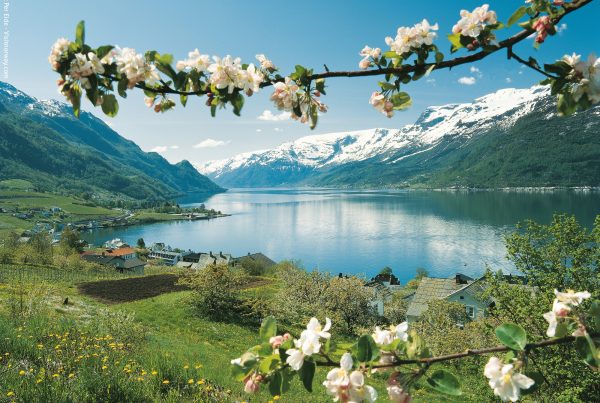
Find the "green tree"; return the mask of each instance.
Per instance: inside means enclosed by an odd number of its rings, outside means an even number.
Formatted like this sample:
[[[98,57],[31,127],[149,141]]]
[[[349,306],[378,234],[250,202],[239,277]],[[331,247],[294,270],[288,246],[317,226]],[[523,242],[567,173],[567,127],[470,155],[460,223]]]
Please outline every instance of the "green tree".
[[[137,241],[137,247],[140,249],[145,249],[146,247],[146,246],[145,242],[143,238],[139,238]]]

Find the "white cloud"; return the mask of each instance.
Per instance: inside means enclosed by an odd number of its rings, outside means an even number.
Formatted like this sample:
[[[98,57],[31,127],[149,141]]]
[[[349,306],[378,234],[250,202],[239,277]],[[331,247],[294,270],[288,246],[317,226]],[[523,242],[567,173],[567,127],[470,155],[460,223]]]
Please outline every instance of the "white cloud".
[[[290,119],[290,113],[285,111],[278,114],[274,114],[271,110],[264,110],[261,115],[260,114],[257,118],[258,120],[267,121],[282,121]]]
[[[474,85],[476,82],[476,78],[474,77],[462,77],[458,79],[458,83],[465,85]]]
[[[427,80],[426,78],[426,83],[430,84],[434,86],[436,85],[436,79],[434,78],[428,78]]]
[[[277,127],[273,129],[275,130],[273,131],[280,132],[283,130],[281,128]]]
[[[213,148],[217,147],[224,146],[230,143],[230,141],[214,140],[216,139],[207,138],[209,139],[204,140],[197,144],[193,145],[193,148],[198,148],[196,149],[205,148]]]
[[[565,31],[567,30],[568,26],[566,23],[562,23],[561,25],[556,28],[556,31],[560,34]]]
[[[513,80],[509,77],[505,77],[507,78],[505,79],[507,83],[511,83],[512,81]]]
[[[474,66],[471,66],[470,68],[470,72],[473,73],[474,73],[481,77],[482,75],[481,70],[478,68]]]
[[[156,146],[150,150],[151,152],[162,153],[163,153],[169,150],[169,149],[174,150],[179,149],[179,146],[177,145],[173,145],[169,146]]]
[[[150,150],[151,152],[162,153],[166,152],[168,148],[167,146],[156,146]]]
[[[258,133],[262,132],[262,129],[258,128],[260,129],[256,129],[257,134]]]

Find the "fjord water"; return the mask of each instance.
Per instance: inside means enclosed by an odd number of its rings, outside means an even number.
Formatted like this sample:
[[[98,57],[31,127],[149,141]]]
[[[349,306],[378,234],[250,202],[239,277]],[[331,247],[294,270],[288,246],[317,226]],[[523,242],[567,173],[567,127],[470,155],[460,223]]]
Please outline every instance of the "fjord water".
[[[413,277],[417,267],[426,268],[432,276],[449,276],[459,272],[475,276],[482,274],[487,264],[494,269],[513,270],[512,265],[505,258],[504,235],[514,230],[517,222],[530,218],[548,224],[555,212],[575,214],[582,225],[590,228],[596,215],[600,213],[600,193],[587,191],[473,191],[412,191],[312,189],[236,189],[204,199],[193,195],[179,201],[183,207],[202,204],[233,216],[206,221],[185,221],[96,230],[85,235],[86,240],[96,244],[118,237],[132,243],[143,237],[148,246],[153,242],[163,242],[182,249],[230,253],[237,256],[260,251],[275,260],[292,259],[301,261],[305,268],[372,276],[385,266],[390,266],[403,283]]]

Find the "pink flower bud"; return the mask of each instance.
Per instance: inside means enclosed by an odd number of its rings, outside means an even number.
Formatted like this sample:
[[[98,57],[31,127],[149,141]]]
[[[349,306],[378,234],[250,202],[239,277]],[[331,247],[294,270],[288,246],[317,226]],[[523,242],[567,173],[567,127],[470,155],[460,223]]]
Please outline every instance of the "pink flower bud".
[[[320,91],[316,90],[313,92],[313,95],[316,97],[320,97],[321,95]]]
[[[365,69],[369,68],[370,64],[370,62],[368,58],[363,58],[359,63],[359,68],[361,69]]]
[[[259,391],[260,387],[259,383],[254,380],[253,377],[249,376],[244,379],[244,391],[247,393],[256,393]]]
[[[565,3],[564,2],[563,0],[554,0],[553,3],[553,5],[557,6],[561,6]]]
[[[159,112],[161,111],[161,106],[162,105],[158,104],[154,106],[154,111],[158,113]]]
[[[283,336],[284,341],[286,341],[292,338],[291,334],[289,333],[285,333]]]
[[[272,337],[269,339],[269,343],[270,343],[273,349],[279,348],[283,342],[284,340],[283,336],[279,335]]]

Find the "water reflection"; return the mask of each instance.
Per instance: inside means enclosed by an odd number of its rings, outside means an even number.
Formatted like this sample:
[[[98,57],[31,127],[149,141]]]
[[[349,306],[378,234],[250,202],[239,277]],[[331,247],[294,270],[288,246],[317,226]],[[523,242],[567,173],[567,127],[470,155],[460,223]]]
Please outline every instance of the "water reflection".
[[[300,259],[306,267],[335,272],[374,274],[385,265],[392,267],[403,282],[410,279],[418,267],[426,267],[432,275],[445,276],[458,271],[473,275],[483,272],[485,265],[510,270],[511,266],[505,259],[504,234],[513,229],[516,222],[529,218],[548,223],[555,211],[575,214],[584,225],[590,226],[596,214],[600,213],[600,194],[569,191],[546,193],[484,192],[388,191],[343,191],[332,189],[234,189],[225,193],[206,198],[190,196],[179,201],[183,205],[191,206],[204,203],[211,208],[234,214],[230,217],[208,221],[165,223],[117,229],[103,229],[87,235],[87,239],[96,244],[118,236],[134,243],[141,236],[147,243],[161,241],[182,248],[206,251],[227,251],[236,255],[261,251],[276,260]]]

